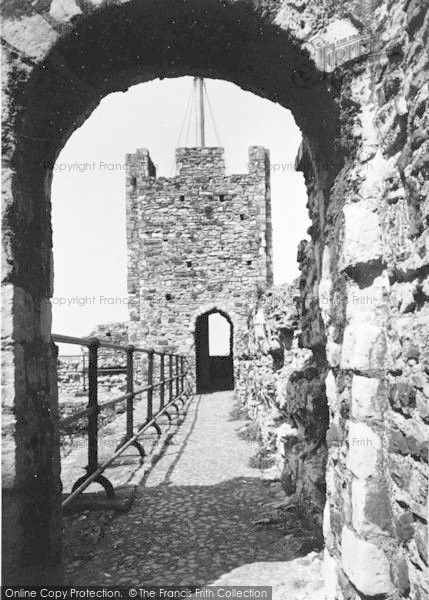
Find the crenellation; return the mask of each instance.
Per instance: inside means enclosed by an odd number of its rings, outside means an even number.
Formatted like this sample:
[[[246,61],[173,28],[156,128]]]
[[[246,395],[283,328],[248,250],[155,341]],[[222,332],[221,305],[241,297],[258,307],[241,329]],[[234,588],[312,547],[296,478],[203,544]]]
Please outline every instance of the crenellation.
[[[224,79],[291,110],[304,139],[295,167],[303,173],[307,188],[311,239],[300,243],[298,257],[301,273],[296,290],[258,293],[271,279],[269,159],[264,148],[251,147],[247,174],[226,175],[222,149],[184,149],[179,155],[179,172],[172,178],[159,177],[146,149],[129,155],[126,175],[131,339],[188,350],[198,316],[217,307],[229,314],[239,334],[249,313],[248,350],[242,357],[237,387],[256,420],[261,417],[264,441],[278,441],[283,489],[320,522],[325,504],[325,596],[331,600],[377,597],[416,600],[427,598],[427,476],[429,416],[428,135],[427,41],[429,28],[428,4],[419,0],[311,1],[186,2],[177,7],[154,1],[47,0],[39,3],[7,2],[3,12],[4,64],[3,180],[4,204],[4,394],[4,572],[6,585],[60,585],[63,581],[61,558],[61,526],[56,365],[50,334],[49,298],[54,294],[50,189],[55,161],[70,134],[83,123],[104,96],[153,79],[194,74],[197,67],[202,76]],[[266,312],[267,336],[260,336],[260,312]],[[288,132],[279,128],[279,137],[289,143]],[[278,409],[284,420],[279,428]]]
[[[223,303],[229,311],[236,313],[240,322],[244,324],[246,316],[245,306],[241,299],[255,297],[258,287],[264,288],[270,285],[272,278],[271,224],[266,220],[270,210],[269,152],[264,148],[255,146],[249,149],[249,173],[226,176],[224,148],[177,148],[176,153],[176,175],[171,178],[149,176],[147,165],[153,164],[147,150],[139,150],[134,154],[127,154],[128,172],[133,173],[138,164],[140,169],[136,177],[136,189],[127,187],[127,237],[129,249],[128,278],[131,291],[130,300],[131,319],[134,323],[131,335],[140,343],[157,347],[164,344],[166,339],[176,348],[191,350],[188,344],[190,315],[202,305]]]

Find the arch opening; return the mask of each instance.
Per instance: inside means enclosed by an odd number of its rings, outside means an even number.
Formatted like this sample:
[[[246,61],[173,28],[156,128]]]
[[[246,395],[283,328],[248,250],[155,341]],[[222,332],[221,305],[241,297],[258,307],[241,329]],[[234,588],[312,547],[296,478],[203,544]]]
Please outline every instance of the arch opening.
[[[80,126],[107,94],[153,79],[189,75],[223,79],[290,109],[301,130],[323,204],[343,161],[336,147],[339,124],[336,94],[323,82],[316,88],[297,84],[294,74],[303,64],[314,71],[314,64],[291,33],[272,23],[251,4],[193,0],[184,3],[180,0],[135,0],[116,6],[108,5],[86,12],[55,32],[51,49],[42,51],[38,62],[20,63],[20,57],[11,53],[10,62],[14,80],[8,87],[10,115],[3,134],[6,175],[4,230],[9,252],[4,278],[12,290],[8,297],[12,339],[16,342],[7,347],[7,359],[14,377],[10,377],[11,419],[20,424],[13,435],[15,461],[10,479],[19,491],[16,514],[27,514],[25,523],[19,525],[19,535],[27,544],[25,561],[13,551],[9,556],[11,580],[59,583],[61,579],[61,553],[60,466],[57,413],[58,407],[55,352],[51,338],[51,309],[49,301],[53,294],[52,240],[50,193],[53,168],[60,151],[74,130]],[[41,523],[35,536],[33,523]],[[42,473],[44,478],[34,479],[34,473]],[[40,557],[40,547],[46,548]]]
[[[199,316],[196,321],[195,334],[196,378],[196,385],[197,393],[206,393],[231,390],[234,388],[234,373],[233,340],[234,331],[232,322],[228,315],[222,311],[214,309]]]
[[[104,96],[112,92],[127,90],[130,86],[157,78],[191,75],[223,79],[290,109],[309,149],[316,176],[325,192],[339,169],[341,158],[334,148],[339,126],[336,93],[323,80],[318,84],[315,104],[314,87],[298,83],[295,74],[305,66],[318,73],[308,54],[289,33],[260,16],[249,6],[240,3],[228,5],[213,0],[203,3],[193,0],[186,4],[173,0],[163,3],[148,0],[144,2],[129,2],[121,6],[108,6],[77,20],[73,30],[60,38],[41,65],[36,67],[28,83],[17,90],[15,119],[5,132],[6,144],[14,149],[11,166],[15,174],[13,195],[17,205],[11,216],[16,235],[21,243],[15,245],[16,258],[11,276],[16,284],[40,297],[51,297],[51,233],[49,205],[52,174],[56,158],[72,132],[84,122]]]

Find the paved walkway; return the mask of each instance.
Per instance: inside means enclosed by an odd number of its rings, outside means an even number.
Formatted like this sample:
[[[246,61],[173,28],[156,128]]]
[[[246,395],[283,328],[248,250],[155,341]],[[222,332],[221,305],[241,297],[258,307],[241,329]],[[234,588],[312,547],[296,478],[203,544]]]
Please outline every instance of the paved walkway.
[[[242,585],[274,585],[278,593],[273,597],[293,600],[302,598],[323,599],[319,556],[314,553],[308,557],[295,560],[292,550],[284,541],[284,531],[262,519],[272,503],[275,485],[263,479],[260,471],[249,466],[249,458],[256,453],[256,446],[238,438],[237,431],[244,422],[229,419],[233,403],[232,392],[198,396],[189,409],[186,419],[159,460],[139,488],[137,497],[130,511],[114,520],[107,534],[97,547],[94,556],[86,565],[68,569],[67,582],[71,584],[182,585],[216,583]]]

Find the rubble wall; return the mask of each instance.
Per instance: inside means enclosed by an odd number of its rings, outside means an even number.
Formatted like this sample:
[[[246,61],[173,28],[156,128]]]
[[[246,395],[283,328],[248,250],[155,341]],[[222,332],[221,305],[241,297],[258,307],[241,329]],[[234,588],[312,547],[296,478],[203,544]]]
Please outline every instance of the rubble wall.
[[[326,593],[329,599],[380,597],[420,600],[426,597],[427,566],[428,312],[428,18],[427,3],[420,0],[335,0],[331,2],[302,0],[252,0],[248,2],[129,0],[47,1],[32,3],[10,0],[3,5],[3,186],[4,204],[3,335],[4,513],[7,584],[61,583],[61,506],[56,359],[51,337],[51,306],[53,278],[50,193],[53,167],[63,144],[106,95],[158,77],[188,75],[220,77],[291,109],[305,140],[297,164],[306,177],[311,220],[310,241],[301,246],[300,310],[302,346],[329,367],[325,382],[330,421],[327,433],[326,502],[324,514]]]
[[[147,150],[142,149],[127,157],[127,212],[128,280],[130,316],[130,340],[137,345],[163,350],[190,352],[194,345],[194,333],[197,316],[217,307],[229,316],[234,326],[234,340],[236,348],[249,304],[255,303],[258,292],[272,283],[272,260],[270,206],[269,152],[260,146],[249,148],[248,174],[226,175],[224,148],[195,148],[176,149],[176,176],[172,178],[159,177],[147,165],[152,164]]]
[[[249,315],[249,331],[246,350],[239,360],[236,392],[239,400],[244,404],[252,420],[257,423],[264,446],[274,458],[277,472],[288,502],[297,504],[315,528],[321,530],[322,516],[326,498],[325,478],[327,451],[325,436],[328,425],[328,413],[325,390],[326,363],[310,350],[300,347],[300,335],[298,310],[299,290],[297,286],[284,284],[270,289],[261,297],[257,307]]]

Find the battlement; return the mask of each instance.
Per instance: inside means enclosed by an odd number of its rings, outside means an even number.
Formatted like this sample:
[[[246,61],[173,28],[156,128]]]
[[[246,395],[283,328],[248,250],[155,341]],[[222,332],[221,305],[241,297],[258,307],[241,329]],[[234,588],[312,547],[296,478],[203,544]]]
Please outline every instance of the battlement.
[[[223,147],[178,147],[175,152],[176,178],[202,177],[209,178],[215,177],[219,178],[226,177],[225,151]],[[139,187],[145,179],[157,177],[156,168],[150,156],[148,149],[140,148],[134,153],[126,154],[127,186]],[[248,160],[247,164],[248,174],[258,175],[263,179],[269,179],[270,165],[269,151],[261,146],[250,146],[248,152]],[[247,174],[236,174],[231,177],[244,176]]]
[[[136,187],[144,179],[150,177],[157,177],[156,168],[150,157],[149,149],[141,148],[134,153],[126,154],[126,181],[127,187],[129,186]]]
[[[176,176],[197,176],[201,174],[208,175],[225,175],[225,167],[224,148],[218,147],[184,147],[176,149]]]
[[[157,177],[147,150],[141,149],[127,157],[127,223],[129,304],[134,343],[161,348],[167,343],[183,349],[189,336],[188,326],[192,315],[200,306],[221,305],[227,308],[227,313],[236,314],[239,323],[245,323],[248,303],[257,300],[257,290],[272,285],[272,248],[269,151],[262,146],[251,146],[249,150],[246,173],[226,175],[224,147],[188,147],[176,149],[176,173],[174,177]]]

